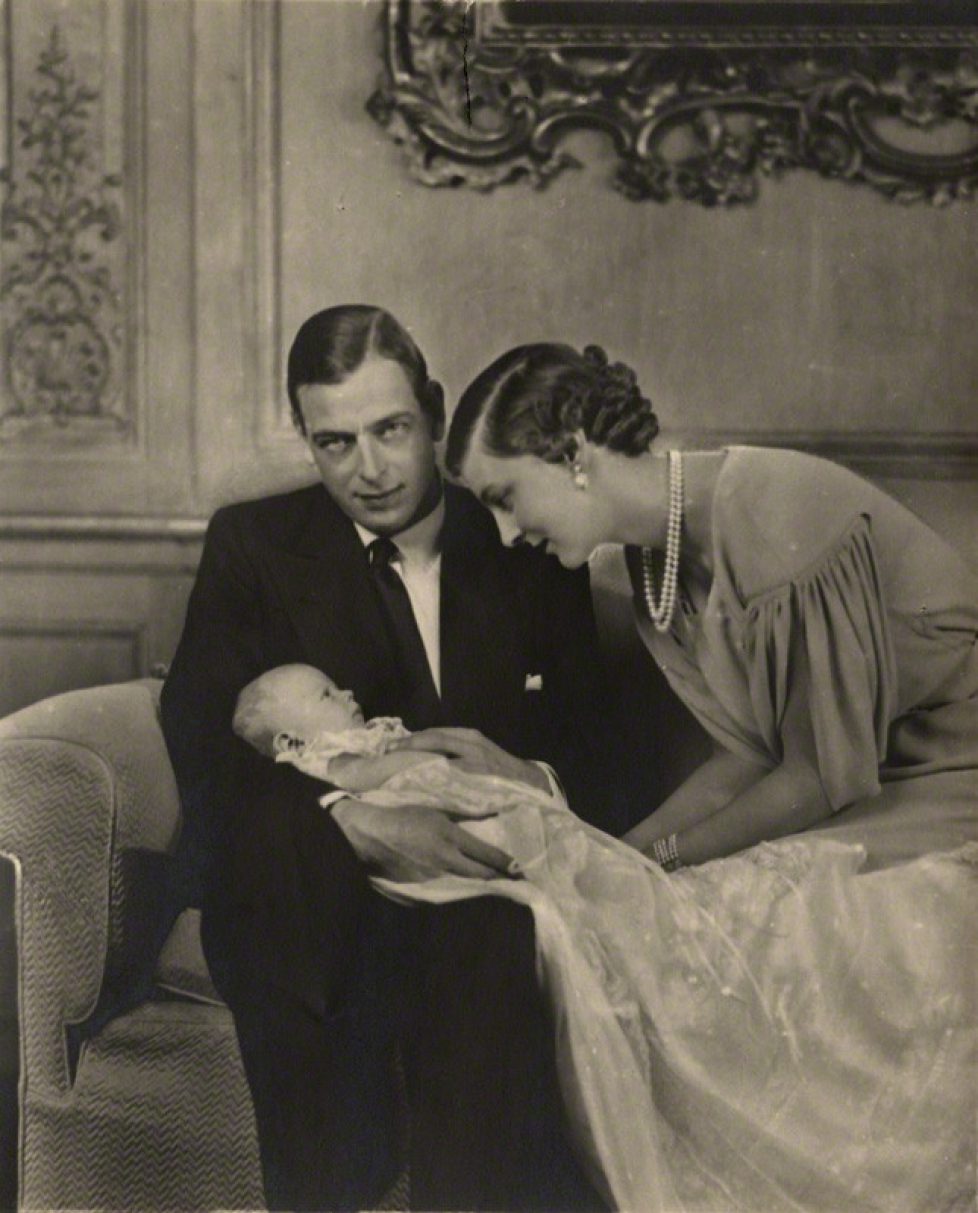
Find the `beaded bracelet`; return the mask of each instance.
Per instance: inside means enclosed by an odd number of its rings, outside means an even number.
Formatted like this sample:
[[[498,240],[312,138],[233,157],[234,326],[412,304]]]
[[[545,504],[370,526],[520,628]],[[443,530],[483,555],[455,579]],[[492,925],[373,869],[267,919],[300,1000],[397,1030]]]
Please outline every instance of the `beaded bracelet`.
[[[665,872],[674,872],[684,866],[678,854],[676,833],[671,833],[665,838],[657,838],[652,845],[652,858]]]

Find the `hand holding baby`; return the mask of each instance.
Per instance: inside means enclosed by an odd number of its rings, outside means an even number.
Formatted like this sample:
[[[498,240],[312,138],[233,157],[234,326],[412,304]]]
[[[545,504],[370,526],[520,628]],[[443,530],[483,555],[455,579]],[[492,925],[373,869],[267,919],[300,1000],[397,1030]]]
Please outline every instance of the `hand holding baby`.
[[[399,753],[440,753],[463,769],[474,773],[490,775],[523,782],[546,792],[550,787],[546,774],[538,764],[515,757],[490,740],[477,730],[457,727],[438,727],[419,731],[395,742],[393,748]]]
[[[511,856],[478,838],[460,826],[450,813],[426,806],[405,805],[392,813],[389,808],[348,799],[339,801],[333,808],[333,816],[361,860],[391,879],[403,881],[423,880],[446,874],[488,879],[518,874],[519,868]]]
[[[281,762],[301,757],[301,768],[345,790],[366,792],[411,767],[433,761],[433,751],[461,760],[469,768],[521,779],[528,764],[512,758],[473,730],[439,729],[416,735],[430,741],[420,746],[406,745],[412,738],[396,718],[376,718],[368,723],[351,693],[337,687],[325,674],[308,665],[294,664],[272,669],[249,683],[240,693],[233,723],[234,731],[264,754]],[[381,874],[399,881],[423,880],[446,873],[486,879],[519,873],[511,856],[462,828],[451,811],[406,803],[393,812],[389,808],[346,797],[331,804],[332,816],[360,859]]]

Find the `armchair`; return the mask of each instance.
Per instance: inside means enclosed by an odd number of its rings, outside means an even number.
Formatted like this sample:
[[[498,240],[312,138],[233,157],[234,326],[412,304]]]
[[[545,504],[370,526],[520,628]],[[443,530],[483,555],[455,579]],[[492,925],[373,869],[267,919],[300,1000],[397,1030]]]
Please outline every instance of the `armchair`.
[[[27,1209],[255,1209],[263,1206],[254,1118],[230,1014],[211,984],[200,948],[197,910],[184,911],[168,937],[145,998],[117,1014],[104,1014],[159,925],[161,879],[180,827],[179,799],[157,717],[159,682],[146,680],[67,693],[38,703],[0,721],[0,853],[14,861],[20,1032],[19,1208]]]

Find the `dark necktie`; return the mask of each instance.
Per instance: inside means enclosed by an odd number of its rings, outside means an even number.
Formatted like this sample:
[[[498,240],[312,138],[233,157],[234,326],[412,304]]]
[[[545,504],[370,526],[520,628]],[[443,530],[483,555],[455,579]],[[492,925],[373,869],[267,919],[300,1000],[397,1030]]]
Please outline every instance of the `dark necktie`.
[[[389,537],[383,536],[372,541],[368,547],[371,569],[398,658],[404,693],[404,707],[401,714],[406,726],[414,730],[432,726],[441,721],[441,706],[422,639],[405,584],[391,563],[402,555],[395,543]]]

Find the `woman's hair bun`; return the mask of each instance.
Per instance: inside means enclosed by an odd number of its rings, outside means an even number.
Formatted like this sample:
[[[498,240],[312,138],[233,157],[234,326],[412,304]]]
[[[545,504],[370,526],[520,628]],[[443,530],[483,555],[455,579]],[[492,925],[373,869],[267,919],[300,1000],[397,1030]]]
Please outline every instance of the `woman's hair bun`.
[[[658,422],[649,400],[641,392],[635,371],[624,362],[611,362],[603,348],[596,345],[587,345],[581,353],[590,371],[591,383],[585,392],[579,408],[583,424],[578,422],[590,440],[613,449],[635,455],[646,451],[658,431]]]

